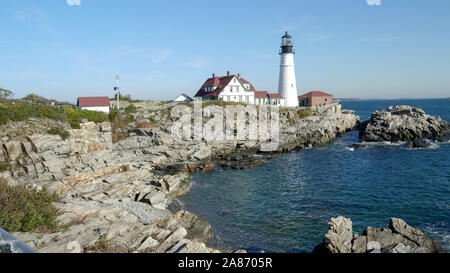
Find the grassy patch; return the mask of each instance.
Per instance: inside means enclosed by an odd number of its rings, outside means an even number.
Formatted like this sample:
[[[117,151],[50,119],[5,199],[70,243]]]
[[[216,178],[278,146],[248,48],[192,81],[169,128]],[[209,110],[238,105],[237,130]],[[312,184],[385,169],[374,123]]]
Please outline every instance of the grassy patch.
[[[2,161],[4,162],[0,162],[0,172],[2,172],[10,169],[11,167],[11,165],[9,161]]]
[[[29,118],[46,118],[61,121],[67,121],[67,116],[63,109],[58,108],[45,105],[22,103],[16,104],[0,104],[0,125],[6,124],[9,121],[21,121],[25,120]]]
[[[57,210],[51,203],[59,201],[59,197],[55,194],[50,193],[45,189],[38,191],[21,185],[17,186],[9,186],[4,179],[0,179],[0,226],[10,233],[19,231],[24,232],[42,231],[43,232],[54,232],[58,227],[56,219],[59,214]]]
[[[47,131],[48,134],[54,135],[58,135],[64,140],[65,140],[70,137],[70,133],[62,128],[56,127],[58,128],[53,128]]]
[[[299,109],[297,112],[297,113],[299,116],[299,118],[302,118],[307,117],[312,115],[312,111],[309,109]]]
[[[126,114],[136,113],[137,111],[137,107],[133,105],[128,105],[130,106],[127,106],[124,110]]]
[[[72,128],[77,129],[79,128],[79,123],[84,119],[89,120],[87,121],[98,123],[105,122],[109,120],[109,118],[108,114],[101,112],[85,110],[71,109],[64,109],[65,112],[70,123],[72,127]]]
[[[311,110],[309,109],[300,109],[293,115],[295,116],[291,117],[290,122],[291,124],[295,124],[297,121],[301,119],[312,115],[313,114]]]
[[[106,235],[103,235],[93,246],[89,246],[84,249],[84,252],[87,253],[92,253],[92,252],[96,253],[101,252],[99,253],[105,252],[109,252],[109,251],[111,247],[111,242],[107,239]]]
[[[38,119],[46,118],[64,122],[69,122],[73,129],[74,128],[79,129],[79,123],[84,119],[97,123],[108,121],[109,117],[107,113],[93,111],[73,109],[61,109],[56,107],[38,104],[18,103],[14,104],[0,104],[0,125],[6,124],[9,121],[23,121],[29,118],[40,118]]]
[[[129,114],[124,111],[119,110],[115,109],[111,109],[109,116],[109,119],[112,123],[112,139],[113,143],[115,143],[125,138],[126,136],[124,133],[118,132],[117,128],[118,129],[122,129],[126,127],[129,124],[134,121],[133,117]]]

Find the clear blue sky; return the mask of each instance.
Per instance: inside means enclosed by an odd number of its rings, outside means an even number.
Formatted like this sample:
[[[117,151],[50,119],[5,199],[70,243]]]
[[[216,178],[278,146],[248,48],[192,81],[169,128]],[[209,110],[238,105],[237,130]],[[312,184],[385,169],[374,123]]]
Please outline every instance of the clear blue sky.
[[[370,6],[365,0],[223,1],[80,0],[80,5],[68,5],[78,0],[2,0],[0,11],[0,86],[14,91],[17,97],[22,97],[31,92],[58,99],[74,102],[77,96],[102,95],[112,96],[115,73],[120,72],[122,92],[141,99],[169,99],[184,91],[192,96],[212,73],[223,75],[228,69],[233,73],[239,72],[259,90],[277,91],[279,67],[280,38],[286,29],[294,38],[297,84],[301,94],[315,89],[329,92],[339,97],[377,98],[426,97],[450,97],[450,0],[381,0],[381,5]]]

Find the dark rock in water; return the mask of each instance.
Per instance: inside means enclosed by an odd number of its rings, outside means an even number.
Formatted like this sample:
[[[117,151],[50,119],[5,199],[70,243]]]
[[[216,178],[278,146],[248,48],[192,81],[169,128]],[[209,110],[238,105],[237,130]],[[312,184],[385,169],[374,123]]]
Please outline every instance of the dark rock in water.
[[[427,148],[431,146],[431,144],[426,140],[420,139],[416,139],[413,141],[408,141],[405,145],[406,148],[410,149],[423,148]]]
[[[409,106],[392,106],[387,109],[380,112],[377,111],[372,114],[369,120],[362,123],[361,122],[359,136],[362,141],[373,142],[392,141],[390,142],[407,141],[413,141],[416,139],[426,139],[433,138],[439,141],[449,139],[444,136],[450,135],[450,123],[438,117],[427,115],[422,109]]]
[[[349,146],[348,147],[348,148],[352,148],[356,150],[360,149],[364,149],[368,147],[367,145],[355,143],[356,144],[353,144]]]
[[[437,137],[436,140],[440,142],[450,142],[450,132],[447,132],[447,133]]]
[[[402,220],[398,218],[391,218],[389,228],[377,228],[367,227],[365,231],[360,235],[352,235],[352,223],[350,219],[340,216],[336,218],[332,218],[329,222],[329,229],[324,238],[322,243],[315,247],[313,252],[318,253],[443,253],[442,246],[437,242],[432,240],[423,232],[418,229],[412,227]]]

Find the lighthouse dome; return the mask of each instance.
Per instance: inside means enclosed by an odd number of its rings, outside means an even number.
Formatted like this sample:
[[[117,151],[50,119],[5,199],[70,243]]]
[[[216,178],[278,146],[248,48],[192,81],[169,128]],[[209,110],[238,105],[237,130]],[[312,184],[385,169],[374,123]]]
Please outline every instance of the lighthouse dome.
[[[284,36],[282,36],[282,38],[286,39],[290,39],[293,37],[289,35],[287,31],[286,31]]]

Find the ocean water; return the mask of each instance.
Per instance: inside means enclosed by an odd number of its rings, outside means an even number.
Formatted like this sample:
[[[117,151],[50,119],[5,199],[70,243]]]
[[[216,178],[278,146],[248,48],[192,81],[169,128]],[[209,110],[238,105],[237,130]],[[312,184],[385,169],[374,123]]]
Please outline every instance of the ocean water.
[[[217,169],[211,172],[194,174],[190,192],[179,198],[185,209],[204,217],[211,223],[214,234],[219,237],[221,246],[232,249],[245,249],[249,251],[288,252],[309,252],[321,241],[328,228],[328,219],[340,215],[352,218],[354,232],[361,233],[366,226],[379,227],[388,226],[390,217],[398,217],[403,219],[409,224],[425,231],[433,238],[439,240],[446,251],[450,252],[450,143],[432,145],[434,148],[413,150],[404,149],[402,145],[388,143],[372,144],[366,149],[353,151],[346,146],[359,142],[357,132],[349,132],[332,143],[321,147],[280,155],[276,159],[256,168],[245,170],[225,170]],[[410,105],[423,108],[428,114],[437,115],[450,121],[450,100],[368,100],[342,102],[344,109],[353,109],[363,120],[367,119],[374,110],[381,110],[391,105]]]

